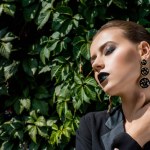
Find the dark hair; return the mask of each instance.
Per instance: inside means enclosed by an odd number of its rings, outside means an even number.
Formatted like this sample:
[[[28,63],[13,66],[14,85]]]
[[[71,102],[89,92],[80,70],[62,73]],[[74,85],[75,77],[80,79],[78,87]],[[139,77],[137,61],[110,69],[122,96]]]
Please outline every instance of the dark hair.
[[[124,32],[124,36],[130,40],[131,41],[135,43],[140,43],[141,41],[145,41],[149,43],[150,45],[150,34],[143,26],[131,21],[115,20],[111,20],[113,21],[110,21],[103,25],[98,31],[94,37],[94,38],[102,31],[109,28],[116,27],[122,29]]]

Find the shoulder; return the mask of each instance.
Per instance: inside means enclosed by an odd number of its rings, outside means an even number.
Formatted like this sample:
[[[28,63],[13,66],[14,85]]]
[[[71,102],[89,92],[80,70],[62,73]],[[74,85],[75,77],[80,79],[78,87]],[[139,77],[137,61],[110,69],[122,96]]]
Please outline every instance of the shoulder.
[[[119,112],[119,114],[122,110],[120,105],[118,106],[113,108],[109,114],[107,111],[108,110],[94,112],[90,112],[85,115],[81,117],[81,120],[85,120],[84,121],[89,123],[90,122],[88,121],[93,122],[97,123],[95,122],[106,121],[109,117],[113,116],[116,112]]]
[[[102,133],[102,130],[106,131],[104,129],[104,125],[109,115],[107,112],[108,111],[100,111],[98,112],[92,112],[85,114],[87,115],[82,116],[80,120],[80,124],[78,129],[77,132],[77,136],[79,140],[79,137],[83,139],[86,139],[87,141],[91,141],[91,138],[94,137],[98,137],[98,135]]]
[[[109,116],[109,112],[108,114],[106,110],[102,111],[94,112],[90,112],[88,113],[82,117],[81,116],[81,120],[85,120],[84,121],[89,123],[90,122],[98,123],[99,122],[103,120],[106,120]]]
[[[114,108],[113,108],[109,114],[107,111],[108,110],[94,112],[90,112],[85,115],[81,117],[80,122],[80,126],[85,126],[83,127],[87,126],[91,131],[91,128],[96,128],[94,129],[101,127],[101,129],[104,125],[105,127],[105,124],[108,119],[108,118],[112,118],[113,116],[117,116],[113,114],[120,113],[121,109],[121,108],[122,107],[118,106]]]
[[[105,122],[106,122],[109,116],[109,112],[108,114],[106,109],[105,111],[93,112],[88,113],[85,115],[81,117],[80,122],[79,129],[80,129],[86,132],[92,133],[100,130],[103,129],[104,125],[105,127]]]

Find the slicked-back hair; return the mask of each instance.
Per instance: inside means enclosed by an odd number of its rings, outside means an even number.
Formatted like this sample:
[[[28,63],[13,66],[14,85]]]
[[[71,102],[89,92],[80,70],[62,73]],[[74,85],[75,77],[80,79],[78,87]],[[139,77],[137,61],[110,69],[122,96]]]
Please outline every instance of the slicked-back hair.
[[[101,32],[107,29],[112,28],[118,28],[123,30],[123,35],[129,40],[134,43],[140,43],[141,41],[145,41],[149,43],[150,45],[150,34],[143,26],[131,21],[117,20],[113,20],[111,21],[110,21],[103,25],[98,31],[93,38],[93,39]]]

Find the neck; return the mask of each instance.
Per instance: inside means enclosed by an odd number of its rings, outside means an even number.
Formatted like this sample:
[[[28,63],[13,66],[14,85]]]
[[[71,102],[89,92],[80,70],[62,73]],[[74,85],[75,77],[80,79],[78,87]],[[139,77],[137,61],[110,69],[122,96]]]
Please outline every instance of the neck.
[[[122,107],[126,120],[130,121],[128,122],[132,121],[132,115],[138,111],[140,109],[146,104],[150,102],[150,87],[149,87],[146,89],[142,89],[139,87],[134,88],[136,87],[134,87],[132,91],[131,89],[127,92],[125,92],[129,94],[125,94],[120,96],[122,101]]]

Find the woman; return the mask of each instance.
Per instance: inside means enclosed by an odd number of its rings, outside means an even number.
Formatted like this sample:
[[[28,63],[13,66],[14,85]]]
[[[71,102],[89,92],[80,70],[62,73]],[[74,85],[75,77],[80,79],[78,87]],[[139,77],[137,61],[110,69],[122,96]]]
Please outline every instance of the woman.
[[[79,128],[76,133],[76,150],[112,150],[116,149],[123,150],[150,150],[150,85],[150,71],[149,73],[150,65],[150,34],[141,26],[133,22],[127,21],[123,21],[115,20],[109,22],[102,26],[93,39],[90,50],[92,67],[94,71],[96,81],[105,92],[111,96],[120,96],[122,104],[116,108],[112,109],[109,113],[106,111],[89,113],[81,118]]]

